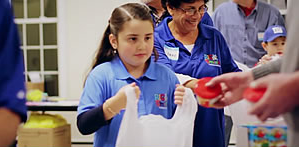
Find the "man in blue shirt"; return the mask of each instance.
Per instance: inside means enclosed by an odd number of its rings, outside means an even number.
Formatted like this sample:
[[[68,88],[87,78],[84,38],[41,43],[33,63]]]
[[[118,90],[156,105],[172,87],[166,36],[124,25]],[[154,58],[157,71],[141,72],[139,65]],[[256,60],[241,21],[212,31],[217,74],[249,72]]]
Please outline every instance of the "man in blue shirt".
[[[13,19],[13,13],[10,5],[8,0],[1,0],[0,3],[0,70],[1,68],[0,77],[0,139],[0,146],[5,147],[11,145],[15,139],[18,126],[21,122],[25,122],[27,118],[25,102],[25,92],[24,77],[23,73],[24,71],[23,58],[22,53],[20,49],[19,38],[17,29]]]
[[[255,65],[262,56],[266,53],[261,45],[263,39],[263,35],[266,29],[270,26],[275,25],[279,25],[284,26],[284,20],[278,9],[273,6],[263,2],[255,0],[235,0],[226,2],[217,7],[213,15],[213,19],[215,27],[222,33],[225,38],[233,56],[234,60],[246,65],[251,68]]]

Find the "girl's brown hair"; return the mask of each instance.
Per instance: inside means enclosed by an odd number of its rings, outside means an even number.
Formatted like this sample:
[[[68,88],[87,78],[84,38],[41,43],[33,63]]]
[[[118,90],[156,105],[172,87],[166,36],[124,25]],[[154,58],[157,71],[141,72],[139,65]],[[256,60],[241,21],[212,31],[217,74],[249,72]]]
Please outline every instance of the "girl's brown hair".
[[[97,53],[92,65],[92,69],[96,67],[98,65],[105,62],[111,61],[117,54],[115,53],[114,52],[109,40],[109,35],[112,34],[117,37],[119,32],[123,29],[123,24],[133,19],[148,21],[151,21],[154,30],[153,20],[149,9],[146,5],[137,3],[126,3],[128,4],[121,5],[121,6],[114,9],[110,18],[108,26],[105,31],[100,45],[98,49]],[[158,54],[157,56],[157,52],[154,48],[153,50],[155,57],[155,61],[157,60]]]

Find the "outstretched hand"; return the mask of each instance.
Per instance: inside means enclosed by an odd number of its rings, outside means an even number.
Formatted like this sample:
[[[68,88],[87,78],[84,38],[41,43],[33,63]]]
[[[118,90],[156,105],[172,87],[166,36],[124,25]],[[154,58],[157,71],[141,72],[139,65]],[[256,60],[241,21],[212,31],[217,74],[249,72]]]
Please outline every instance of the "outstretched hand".
[[[298,82],[299,80],[299,75],[298,73],[286,74],[272,74],[268,76],[259,79],[251,83],[250,86],[254,88],[267,88],[267,89],[262,98],[254,105],[253,106],[249,112],[250,114],[254,114],[255,115],[262,121],[268,120],[266,119],[269,118],[273,118],[278,116],[281,114],[291,111],[294,107],[299,105],[299,92],[298,94],[299,86]]]
[[[205,85],[212,88],[214,85],[221,84],[222,89],[223,93],[222,97],[215,103],[214,103],[212,107],[218,108],[222,108],[229,105],[234,103],[242,99],[242,96],[245,89],[253,79],[253,76],[251,71],[246,71],[248,72],[236,72],[228,73],[215,77]]]

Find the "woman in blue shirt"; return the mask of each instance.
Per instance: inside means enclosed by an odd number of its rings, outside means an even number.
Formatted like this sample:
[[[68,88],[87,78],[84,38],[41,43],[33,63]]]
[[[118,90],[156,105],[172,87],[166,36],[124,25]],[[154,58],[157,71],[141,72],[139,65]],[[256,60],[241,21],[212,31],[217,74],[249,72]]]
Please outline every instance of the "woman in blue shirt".
[[[172,17],[165,18],[158,27],[155,28],[155,48],[157,49],[159,56],[158,62],[163,63],[180,75],[186,75],[196,79],[187,81],[181,80],[186,87],[194,88],[196,82],[198,78],[209,77],[214,77],[221,74],[231,72],[240,71],[240,70],[232,59],[229,49],[221,33],[212,27],[201,23],[202,18],[207,9],[206,4],[209,0],[167,0],[167,10]],[[224,118],[223,109],[206,108],[199,106],[195,122],[194,130],[193,143],[193,147],[225,147],[224,122]]]
[[[115,145],[120,125],[126,105],[126,96],[123,87],[128,86],[134,87],[137,97],[139,97],[138,106],[138,115],[158,114],[168,118],[172,118],[177,104],[181,104],[184,91],[183,86],[175,87],[179,82],[173,71],[161,64],[154,62],[150,58],[154,48],[153,33],[154,35],[154,25],[150,14],[147,7],[143,5],[135,3],[129,3],[116,8],[112,13],[108,26],[105,32],[91,71],[86,80],[78,108],[77,124],[79,131],[83,134],[90,134],[95,132],[94,141],[94,147],[114,147]]]

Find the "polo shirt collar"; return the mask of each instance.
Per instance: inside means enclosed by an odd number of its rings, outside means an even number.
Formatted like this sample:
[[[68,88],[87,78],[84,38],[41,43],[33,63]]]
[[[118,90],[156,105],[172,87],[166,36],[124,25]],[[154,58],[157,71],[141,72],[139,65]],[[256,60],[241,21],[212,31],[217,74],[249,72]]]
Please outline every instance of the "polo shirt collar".
[[[208,27],[211,27],[205,24],[201,23],[198,25],[199,31],[199,36],[204,39],[211,39],[212,38],[214,33],[212,29],[208,29]]]
[[[233,3],[233,4],[237,9],[243,13],[244,13],[245,16],[245,14],[242,9],[239,5],[232,1],[230,2]],[[252,10],[251,14],[257,11],[259,4],[259,2],[260,1],[256,0],[256,4],[254,9]]]
[[[163,39],[164,37],[165,41],[168,41],[175,40],[175,39],[170,30],[168,26],[168,21],[169,23],[172,19],[172,17],[170,16],[165,18],[164,19],[161,23],[156,29],[157,30],[159,34],[164,36]]]
[[[162,21],[160,26],[156,28],[158,29],[157,30],[159,33],[160,34],[165,36],[163,38],[166,40],[164,41],[168,41],[175,40],[175,39],[170,30],[168,26],[168,21],[169,23],[172,19],[172,17],[171,16],[167,17]],[[199,32],[199,36],[204,39],[208,39],[213,37],[212,36],[213,32],[208,30],[206,25],[205,25],[201,23],[200,22],[198,26]]]
[[[123,63],[120,59],[119,56],[116,56],[111,62],[113,70],[115,70],[115,77],[118,79],[127,79],[131,78],[132,79],[136,79],[128,72]],[[158,75],[156,74],[159,72],[155,72],[155,68],[156,64],[155,64],[150,61],[150,63],[148,69],[146,71],[139,79],[145,78],[153,80],[156,80]]]

